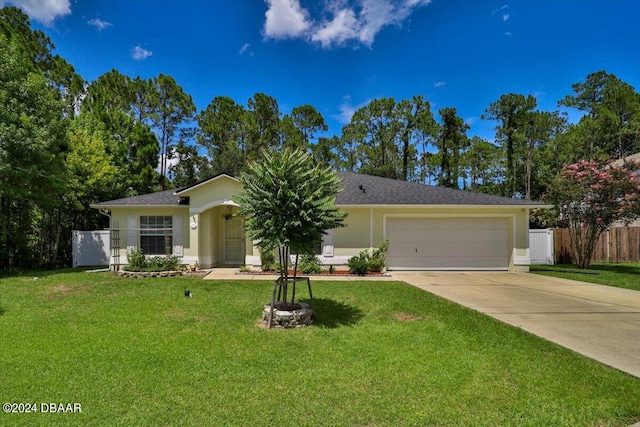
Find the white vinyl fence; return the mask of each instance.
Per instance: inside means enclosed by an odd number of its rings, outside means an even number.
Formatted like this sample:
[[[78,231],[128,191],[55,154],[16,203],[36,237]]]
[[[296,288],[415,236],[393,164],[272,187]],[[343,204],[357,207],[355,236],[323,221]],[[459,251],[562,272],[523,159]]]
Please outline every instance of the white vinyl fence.
[[[110,234],[109,230],[90,231],[82,231],[72,230],[73,235],[72,240],[73,267],[88,266],[105,266],[109,265],[110,249]]]
[[[529,230],[529,236],[530,256],[531,264],[543,264],[554,265],[554,229],[545,229],[533,230]]]

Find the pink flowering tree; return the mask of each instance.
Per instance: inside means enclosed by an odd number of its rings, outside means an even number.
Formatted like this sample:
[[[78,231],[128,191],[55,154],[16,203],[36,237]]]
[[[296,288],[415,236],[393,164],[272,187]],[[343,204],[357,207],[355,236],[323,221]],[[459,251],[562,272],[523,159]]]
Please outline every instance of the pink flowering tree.
[[[628,224],[640,216],[640,164],[628,163],[618,168],[610,167],[608,163],[600,161],[580,161],[565,166],[549,187],[548,200],[555,205],[562,222],[566,223],[569,229],[570,239],[575,264],[580,268],[589,268],[595,246],[602,233],[615,223]]]

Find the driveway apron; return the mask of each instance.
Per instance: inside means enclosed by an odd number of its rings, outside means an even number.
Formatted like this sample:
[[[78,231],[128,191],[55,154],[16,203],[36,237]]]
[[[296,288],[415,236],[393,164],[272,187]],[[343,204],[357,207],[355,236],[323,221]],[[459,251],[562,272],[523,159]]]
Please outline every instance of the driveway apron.
[[[603,363],[640,378],[640,292],[636,291],[526,273],[488,272],[403,272],[395,271],[391,274],[397,279],[444,298],[486,314],[508,324],[515,326]]]

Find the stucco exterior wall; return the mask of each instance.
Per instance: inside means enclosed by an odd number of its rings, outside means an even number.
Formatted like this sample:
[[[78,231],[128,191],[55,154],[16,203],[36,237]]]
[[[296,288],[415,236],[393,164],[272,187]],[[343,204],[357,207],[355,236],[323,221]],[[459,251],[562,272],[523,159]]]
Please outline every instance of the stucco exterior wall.
[[[139,236],[140,216],[174,216],[179,215],[182,219],[182,225],[179,231],[182,236],[183,257],[187,258],[198,255],[198,242],[192,240],[189,230],[189,212],[187,206],[176,206],[174,207],[130,207],[112,208],[110,215],[110,228],[113,230],[119,230],[120,245],[119,246],[121,264],[129,263],[126,256],[127,247],[135,246],[139,247]],[[136,217],[136,230],[131,230],[129,226],[129,219],[132,215]]]
[[[211,208],[231,201],[234,195],[242,191],[242,186],[238,181],[226,176],[221,176],[207,183],[192,188],[177,194],[185,197],[189,196],[189,207],[192,212],[203,212]]]
[[[529,259],[529,249],[528,234],[529,214],[527,209],[517,208],[501,208],[447,207],[443,208],[433,207],[382,207],[370,208],[346,207],[342,209],[349,213],[346,221],[347,227],[338,229],[334,231],[335,249],[335,256],[341,258],[356,255],[362,250],[367,250],[377,247],[385,238],[385,218],[389,216],[427,217],[431,216],[436,217],[480,217],[495,216],[507,218],[509,224],[510,270],[528,271]]]

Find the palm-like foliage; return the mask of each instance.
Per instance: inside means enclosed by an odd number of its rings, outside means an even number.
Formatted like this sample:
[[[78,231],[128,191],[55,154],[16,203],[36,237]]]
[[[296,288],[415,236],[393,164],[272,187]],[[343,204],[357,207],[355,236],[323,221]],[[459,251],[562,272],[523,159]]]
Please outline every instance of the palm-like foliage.
[[[241,207],[240,215],[246,216],[246,227],[248,235],[262,251],[267,251],[282,247],[289,247],[298,254],[311,251],[327,230],[343,226],[344,213],[335,207],[335,196],[341,189],[340,177],[328,167],[321,165],[313,166],[312,158],[302,150],[292,150],[286,149],[282,151],[264,152],[261,160],[249,164],[246,171],[239,178],[244,186],[244,192],[236,196],[236,201]]]
[[[289,254],[295,252],[294,285],[297,266],[298,254],[311,252],[327,230],[344,226],[343,221],[346,214],[335,207],[336,194],[342,190],[340,178],[331,168],[323,165],[313,165],[313,158],[301,149],[287,149],[280,151],[264,151],[261,159],[248,165],[246,171],[239,178],[245,190],[234,198],[241,207],[239,214],[245,216],[246,220],[245,224],[248,235],[262,252],[279,250],[281,280],[284,297],[283,302],[287,304],[287,293]],[[290,303],[294,303],[295,287]]]

